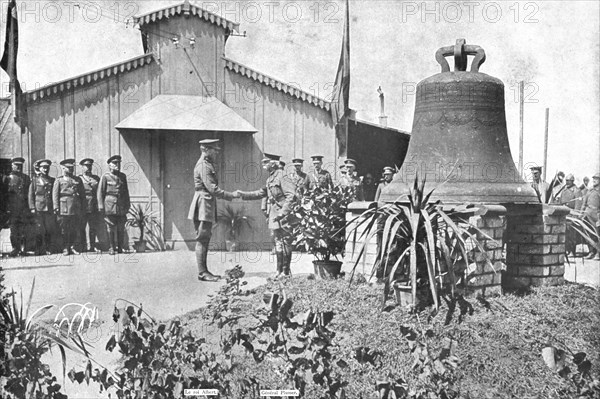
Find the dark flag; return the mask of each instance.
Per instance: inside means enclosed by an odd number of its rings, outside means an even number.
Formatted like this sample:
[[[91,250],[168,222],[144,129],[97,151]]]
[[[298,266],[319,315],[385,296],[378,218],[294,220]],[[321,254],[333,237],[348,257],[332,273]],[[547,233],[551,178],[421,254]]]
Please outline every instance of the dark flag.
[[[7,23],[3,57],[0,61],[0,66],[8,74],[10,81],[9,88],[12,94],[12,103],[15,121],[21,128],[21,132],[24,133],[27,122],[27,111],[25,98],[18,80],[17,73],[18,36],[18,22],[16,0],[11,0],[8,5],[6,23]]]
[[[343,38],[341,55],[334,86],[332,97],[331,109],[333,121],[336,131],[336,135],[339,145],[339,156],[346,156],[347,120],[349,109],[350,73],[350,51],[349,4],[348,0],[346,0],[346,9]]]

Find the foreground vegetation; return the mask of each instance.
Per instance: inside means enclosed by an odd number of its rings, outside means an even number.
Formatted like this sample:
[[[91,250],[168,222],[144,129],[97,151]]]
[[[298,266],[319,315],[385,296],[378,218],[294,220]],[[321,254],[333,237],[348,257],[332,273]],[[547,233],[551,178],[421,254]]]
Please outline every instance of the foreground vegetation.
[[[84,370],[63,371],[73,382],[98,384],[99,389],[119,398],[181,398],[185,388],[214,388],[222,398],[259,398],[261,389],[298,389],[302,397],[314,399],[353,398],[600,398],[600,334],[600,294],[598,290],[574,284],[534,289],[527,293],[483,299],[443,298],[438,312],[431,307],[413,314],[397,307],[391,299],[381,312],[381,287],[367,284],[365,279],[325,281],[304,277],[269,283],[252,291],[244,290],[243,272],[239,266],[227,272],[227,282],[204,308],[166,323],[156,322],[140,308],[125,301],[116,301],[114,310],[115,333],[105,344],[106,350],[122,353],[122,367],[116,370],[93,368],[91,358]],[[12,297],[3,302],[3,364],[3,387],[10,397],[65,398],[60,387],[36,354],[44,352],[51,345],[59,345],[64,360],[68,334],[63,338],[36,333],[35,319],[23,324],[22,313]]]

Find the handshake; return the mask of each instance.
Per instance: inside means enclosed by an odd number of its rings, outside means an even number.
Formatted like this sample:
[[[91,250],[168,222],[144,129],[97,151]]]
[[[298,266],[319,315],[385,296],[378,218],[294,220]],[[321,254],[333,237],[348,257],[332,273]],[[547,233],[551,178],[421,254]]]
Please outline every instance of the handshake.
[[[236,190],[232,193],[233,197],[234,198],[242,198],[242,192],[240,190]]]

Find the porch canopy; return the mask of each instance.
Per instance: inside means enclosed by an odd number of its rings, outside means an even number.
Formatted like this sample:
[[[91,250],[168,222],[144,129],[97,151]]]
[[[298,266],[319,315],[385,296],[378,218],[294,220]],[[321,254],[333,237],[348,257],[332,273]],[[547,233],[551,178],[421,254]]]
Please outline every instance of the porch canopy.
[[[187,95],[158,95],[115,126],[117,129],[154,130],[199,131],[254,133],[258,130],[226,105],[214,97],[210,97]]]

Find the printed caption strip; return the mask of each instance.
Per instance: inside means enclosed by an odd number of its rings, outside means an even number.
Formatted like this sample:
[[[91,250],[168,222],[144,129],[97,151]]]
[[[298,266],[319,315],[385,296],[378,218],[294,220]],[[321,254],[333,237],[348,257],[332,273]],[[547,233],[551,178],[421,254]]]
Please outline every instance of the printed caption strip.
[[[260,397],[283,396],[289,396],[296,397],[300,395],[298,390],[260,390]],[[207,397],[212,396],[218,396],[218,389],[185,389],[184,392],[184,396],[203,396]]]

